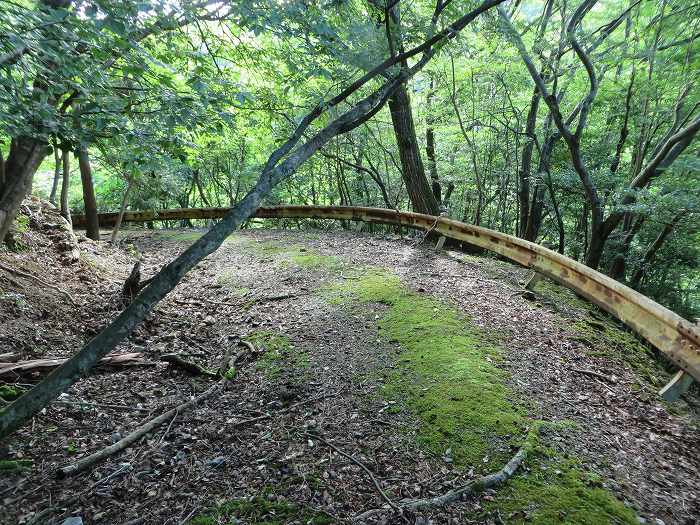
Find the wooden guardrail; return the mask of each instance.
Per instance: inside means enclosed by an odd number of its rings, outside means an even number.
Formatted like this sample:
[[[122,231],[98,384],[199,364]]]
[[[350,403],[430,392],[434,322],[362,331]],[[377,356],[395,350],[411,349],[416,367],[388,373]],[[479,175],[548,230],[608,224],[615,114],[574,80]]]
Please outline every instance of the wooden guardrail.
[[[260,207],[254,216],[260,218],[306,218],[348,220],[397,225],[436,232],[443,236],[487,249],[543,274],[568,287],[618,318],[661,351],[673,362],[697,380],[700,380],[700,328],[645,296],[605,275],[567,257],[538,245],[509,235],[442,217],[377,208],[353,207],[291,206]],[[144,222],[170,220],[222,218],[229,208],[193,208],[126,212],[122,222]],[[99,216],[100,225],[107,226],[116,222],[117,213],[106,213]],[[84,216],[76,215],[72,218],[74,226],[84,226]]]

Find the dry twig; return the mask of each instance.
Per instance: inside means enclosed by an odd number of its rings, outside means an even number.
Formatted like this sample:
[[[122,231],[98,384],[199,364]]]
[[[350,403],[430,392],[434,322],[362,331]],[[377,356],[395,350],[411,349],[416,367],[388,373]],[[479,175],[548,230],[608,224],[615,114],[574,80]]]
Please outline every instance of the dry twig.
[[[67,292],[45,281],[38,277],[28,273],[8,267],[0,263],[0,268],[8,272],[18,276],[33,280],[41,284],[46,287],[56,291],[65,296],[68,300],[73,306],[77,306],[76,302],[71,295]]]

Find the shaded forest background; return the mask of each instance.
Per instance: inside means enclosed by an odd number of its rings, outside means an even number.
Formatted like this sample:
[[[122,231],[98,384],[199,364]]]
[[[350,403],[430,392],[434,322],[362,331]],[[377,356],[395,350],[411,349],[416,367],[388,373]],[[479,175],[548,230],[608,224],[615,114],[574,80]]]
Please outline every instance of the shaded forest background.
[[[336,137],[268,195],[266,203],[373,206],[440,214],[532,240],[586,263],[630,285],[688,318],[700,316],[700,186],[699,97],[700,3],[685,0],[617,1],[509,1],[481,16],[437,52],[424,69],[393,93],[387,106],[357,128]],[[246,2],[37,2],[4,0],[0,12],[0,151],[6,162],[0,186],[8,194],[13,147],[18,151],[25,137],[42,139],[32,191],[71,212],[235,205],[251,189],[270,151],[286,140],[300,122],[298,116],[387,57],[420,42],[429,26],[435,3],[344,0],[319,3],[266,1]],[[445,14],[459,14],[477,2],[438,2]],[[331,108],[329,119],[342,109]]]

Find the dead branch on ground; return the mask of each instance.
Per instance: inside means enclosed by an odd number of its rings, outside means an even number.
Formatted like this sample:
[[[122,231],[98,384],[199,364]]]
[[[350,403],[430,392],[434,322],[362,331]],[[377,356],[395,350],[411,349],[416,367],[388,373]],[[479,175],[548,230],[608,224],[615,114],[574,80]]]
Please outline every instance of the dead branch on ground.
[[[66,299],[74,306],[78,306],[73,298],[68,292],[57,287],[45,281],[38,277],[28,273],[0,264],[0,268],[4,270],[9,273],[32,280],[48,288],[58,292],[66,297]]]
[[[446,506],[502,484],[511,478],[524,461],[532,448],[532,439],[539,431],[539,426],[535,425],[530,431],[524,445],[515,454],[500,470],[486,475],[439,496],[403,501],[391,504],[392,509],[372,509],[354,517],[352,521],[360,521],[380,513],[394,510],[405,511],[403,510],[416,511]]]
[[[40,359],[12,362],[0,362],[0,376],[6,376],[12,374],[19,376],[28,374],[34,372],[48,372],[61,365],[68,359],[62,358],[45,358]],[[100,360],[98,366],[108,367],[150,366],[156,364],[143,358],[143,353],[125,353],[123,354],[109,354]]]

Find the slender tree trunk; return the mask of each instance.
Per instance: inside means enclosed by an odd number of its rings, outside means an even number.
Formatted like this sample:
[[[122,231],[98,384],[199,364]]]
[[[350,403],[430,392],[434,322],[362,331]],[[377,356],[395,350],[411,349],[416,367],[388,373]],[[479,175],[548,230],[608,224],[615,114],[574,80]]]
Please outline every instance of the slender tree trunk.
[[[648,248],[643,257],[641,264],[635,272],[630,280],[630,286],[636,289],[639,287],[645,272],[659,250],[680,220],[685,215],[686,211],[684,210],[675,216],[670,223],[666,224],[662,230]]]
[[[518,236],[522,238],[527,238],[528,222],[528,218],[530,215],[530,185],[532,157],[535,141],[535,131],[540,98],[539,90],[535,88],[531,101],[526,123],[525,134],[528,139],[523,148],[521,164],[519,174],[518,198],[519,206],[519,231]]]
[[[86,222],[86,236],[97,242],[100,238],[98,214],[97,205],[90,162],[87,148],[81,147],[78,153],[84,203]]]
[[[203,203],[206,207],[212,207],[203,189],[200,178],[200,170],[196,168],[193,172],[193,178],[196,186],[200,194],[201,199]]]
[[[48,145],[32,138],[26,137],[19,137],[12,140],[8,157],[3,164],[3,176],[4,180],[0,186],[0,243],[4,240],[14,220],[22,201],[31,189],[34,175],[48,151]]]
[[[417,141],[409,96],[405,85],[401,85],[390,98],[388,102],[401,162],[403,179],[414,211],[420,213],[439,215],[439,205],[427,180]]]
[[[560,135],[556,133],[552,134],[547,134],[549,130],[549,125],[545,126],[547,138],[541,148],[537,171],[537,181],[533,195],[525,231],[524,239],[534,242],[538,235],[541,224],[544,204],[544,197],[545,189],[548,188],[554,203],[554,191],[551,183],[550,166],[552,153],[555,145],[558,140]],[[555,206],[557,215],[559,215],[557,206]]]
[[[59,182],[61,179],[61,161],[62,163],[61,155],[58,148],[54,146],[54,176],[51,190],[49,198],[49,202],[55,206],[56,204],[56,196],[58,188]]]
[[[60,200],[60,211],[62,216],[72,225],[72,223],[69,206],[69,195],[70,169],[70,151],[68,148],[64,148],[62,152],[63,162],[63,173]]]
[[[428,114],[427,118],[426,141],[426,154],[431,182],[432,191],[435,198],[439,205],[443,205],[442,187],[439,179],[437,167],[435,147],[435,135],[433,125],[433,119],[431,114],[432,106],[432,102],[434,95],[434,80],[431,75],[430,86],[426,99],[427,110]]]
[[[133,176],[128,176],[127,181],[127,186],[123,195],[120,207],[120,211],[111,234],[110,243],[115,244],[128,203],[129,194],[133,185]]]
[[[2,150],[0,150],[0,189],[4,188],[5,182],[5,162],[2,154]]]

